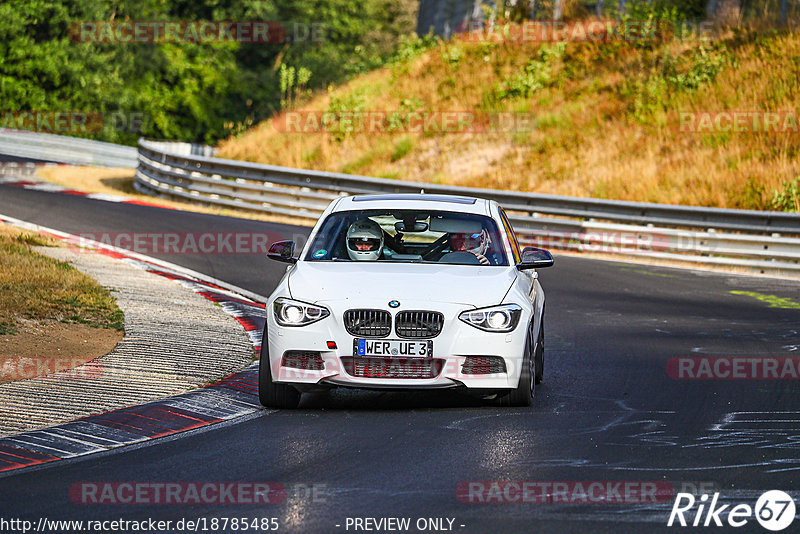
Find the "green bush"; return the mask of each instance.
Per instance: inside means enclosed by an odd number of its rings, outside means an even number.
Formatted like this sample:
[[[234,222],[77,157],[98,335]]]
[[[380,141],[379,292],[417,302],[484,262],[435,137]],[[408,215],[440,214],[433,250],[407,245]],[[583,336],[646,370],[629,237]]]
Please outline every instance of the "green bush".
[[[400,160],[412,150],[414,143],[412,139],[405,137],[396,143],[395,149],[390,158],[392,162]]]
[[[714,81],[717,76],[730,61],[730,54],[723,49],[718,51],[713,50],[701,45],[698,50],[694,53],[688,68],[685,72],[680,72],[668,75],[667,80],[672,86],[679,90],[693,91]]]
[[[539,50],[537,59],[532,59],[528,62],[523,71],[506,80],[504,84],[495,88],[494,97],[498,102],[510,98],[528,98],[538,91],[554,82],[553,69],[554,64],[563,58],[566,48],[566,43],[557,43],[553,45],[543,45]]]
[[[717,47],[708,47],[701,44],[697,49],[688,54],[676,57],[666,50],[659,52],[648,52],[643,60],[633,64],[630,76],[620,85],[620,97],[628,102],[630,112],[634,120],[643,123],[651,123],[660,114],[669,108],[671,97],[675,94],[695,91],[712,83],[725,67],[732,64],[731,53],[721,45]]]
[[[777,190],[773,192],[773,196],[770,209],[778,211],[800,212],[800,175],[791,181],[784,182],[783,186],[783,190]]]
[[[354,118],[353,112],[363,111],[366,106],[364,95],[359,92],[349,92],[340,97],[332,93],[330,95],[330,100],[328,109],[325,117],[323,126],[325,130],[331,132],[335,140],[340,142],[349,136],[354,129],[358,128],[357,122],[358,118]]]

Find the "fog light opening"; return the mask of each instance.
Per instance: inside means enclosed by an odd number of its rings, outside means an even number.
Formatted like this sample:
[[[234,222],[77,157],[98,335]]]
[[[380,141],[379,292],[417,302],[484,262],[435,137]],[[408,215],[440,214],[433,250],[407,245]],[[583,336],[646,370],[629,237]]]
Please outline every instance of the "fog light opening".
[[[462,373],[466,375],[471,375],[494,374],[507,372],[505,361],[502,357],[496,356],[467,356],[462,366]]]
[[[287,351],[282,358],[281,365],[283,367],[314,371],[324,370],[325,367],[323,359],[319,352],[307,351]]]

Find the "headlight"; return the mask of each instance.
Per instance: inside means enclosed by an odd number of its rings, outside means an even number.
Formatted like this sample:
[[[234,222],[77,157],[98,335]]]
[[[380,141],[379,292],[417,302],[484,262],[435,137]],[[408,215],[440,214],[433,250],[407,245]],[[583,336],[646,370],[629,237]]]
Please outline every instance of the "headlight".
[[[275,318],[278,323],[283,326],[304,326],[320,320],[330,315],[330,313],[326,308],[286,298],[279,298],[275,300],[273,309]]]
[[[492,332],[509,332],[515,329],[519,321],[521,315],[522,309],[519,305],[513,304],[508,304],[475,310],[465,311],[459,315],[459,319],[479,329]]]

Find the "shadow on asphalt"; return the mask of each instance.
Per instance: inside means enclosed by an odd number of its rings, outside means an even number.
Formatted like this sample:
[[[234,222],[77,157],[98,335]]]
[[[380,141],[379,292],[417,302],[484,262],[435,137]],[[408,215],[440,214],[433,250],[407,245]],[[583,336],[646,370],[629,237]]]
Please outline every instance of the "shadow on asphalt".
[[[507,410],[535,410],[542,407],[546,401],[545,392],[542,385],[538,390],[532,404],[529,408],[513,408],[501,407],[498,399],[481,399],[467,394],[454,391],[384,391],[338,388],[323,392],[305,393],[302,398],[298,409],[315,410],[319,409],[330,410],[369,411],[459,408],[487,408],[492,407]]]

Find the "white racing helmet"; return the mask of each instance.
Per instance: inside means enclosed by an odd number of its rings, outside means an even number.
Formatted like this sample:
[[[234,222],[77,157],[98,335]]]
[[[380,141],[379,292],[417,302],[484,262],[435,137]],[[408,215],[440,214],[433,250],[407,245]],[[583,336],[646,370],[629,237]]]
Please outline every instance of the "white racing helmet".
[[[354,221],[348,229],[346,239],[348,256],[354,260],[376,260],[380,257],[384,242],[383,233],[379,225],[375,222],[367,218]]]

